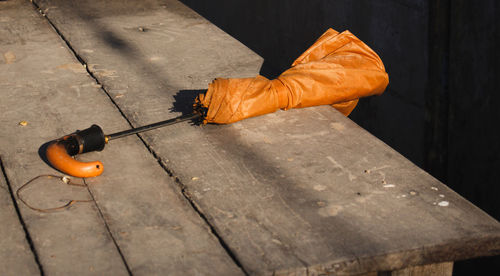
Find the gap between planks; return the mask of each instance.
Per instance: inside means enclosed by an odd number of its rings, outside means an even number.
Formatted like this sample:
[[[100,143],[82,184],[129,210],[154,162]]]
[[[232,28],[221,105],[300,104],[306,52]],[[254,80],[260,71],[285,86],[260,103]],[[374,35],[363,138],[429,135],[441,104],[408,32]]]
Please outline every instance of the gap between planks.
[[[0,168],[2,173],[0,176],[4,178],[7,187],[15,210],[20,223],[23,229],[27,241],[36,263],[42,276],[45,275],[43,268],[39,259],[38,254],[32,239],[23,218],[20,211],[10,182],[8,177],[2,160],[2,156],[0,156]]]

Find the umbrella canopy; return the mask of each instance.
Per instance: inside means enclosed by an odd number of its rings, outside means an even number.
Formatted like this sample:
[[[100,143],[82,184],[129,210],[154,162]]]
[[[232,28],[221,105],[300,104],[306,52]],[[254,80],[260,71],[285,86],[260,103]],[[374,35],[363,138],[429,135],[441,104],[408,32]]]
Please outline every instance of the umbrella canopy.
[[[347,116],[355,107],[359,98],[383,93],[389,82],[383,63],[377,54],[364,43],[348,31],[340,33],[330,28],[308,49],[298,58],[293,62],[292,67],[281,74],[278,78],[270,80],[262,76],[252,78],[230,79],[218,78],[213,81],[206,92],[198,96],[195,101],[195,106],[201,106],[208,109],[205,119],[205,123],[229,124],[247,118],[274,112],[279,109],[299,108],[320,105],[331,105]]]

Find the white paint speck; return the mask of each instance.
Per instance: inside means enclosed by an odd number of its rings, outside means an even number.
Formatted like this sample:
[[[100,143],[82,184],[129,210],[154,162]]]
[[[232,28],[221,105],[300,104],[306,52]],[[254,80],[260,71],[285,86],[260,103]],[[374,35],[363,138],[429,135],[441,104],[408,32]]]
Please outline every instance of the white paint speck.
[[[271,239],[272,242],[279,245],[282,245],[281,241],[280,241],[276,239]]]
[[[149,61],[153,61],[151,62],[162,60],[162,57],[156,56],[151,56],[153,57],[149,57]]]
[[[393,184],[387,184],[382,186],[385,188],[392,188],[396,186]]]
[[[402,195],[400,196],[404,198],[408,196],[406,194],[402,194],[404,195]]]
[[[431,189],[437,191],[439,189],[436,187],[431,187]]]
[[[343,206],[338,205],[334,205],[332,206],[328,206],[320,208],[319,207],[318,213],[320,216],[325,217],[330,217],[338,215],[344,208]]]
[[[439,197],[444,198],[445,197],[444,194],[439,194]]]
[[[326,190],[327,187],[323,185],[316,185],[312,188],[317,191],[322,191]]]
[[[442,201],[438,203],[439,206],[446,207],[450,204],[449,203],[448,201]]]

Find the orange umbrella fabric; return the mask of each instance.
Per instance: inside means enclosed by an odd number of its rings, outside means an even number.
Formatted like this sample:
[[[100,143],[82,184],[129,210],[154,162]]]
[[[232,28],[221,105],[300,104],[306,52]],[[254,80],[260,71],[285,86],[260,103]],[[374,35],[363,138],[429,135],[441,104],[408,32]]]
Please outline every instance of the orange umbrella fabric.
[[[207,91],[196,98],[195,105],[207,108],[205,123],[229,124],[247,118],[274,112],[279,109],[300,108],[321,105],[331,105],[347,116],[355,107],[359,98],[383,93],[389,82],[384,66],[378,55],[360,40],[348,31],[340,33],[330,28],[315,43],[293,62],[292,67],[284,72],[276,79],[270,80],[260,75],[254,78],[230,79],[218,78],[211,83]]]

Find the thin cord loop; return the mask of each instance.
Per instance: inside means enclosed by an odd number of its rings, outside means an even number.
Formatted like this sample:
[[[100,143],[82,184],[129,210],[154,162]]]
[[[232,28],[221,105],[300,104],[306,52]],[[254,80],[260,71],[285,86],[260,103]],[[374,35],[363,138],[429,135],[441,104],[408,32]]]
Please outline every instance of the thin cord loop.
[[[29,204],[26,200],[21,197],[21,191],[33,183],[40,178],[44,177],[51,178],[57,178],[64,183],[68,185],[83,187],[87,187],[86,184],[77,183],[73,183],[69,177],[65,176],[60,176],[48,174],[39,175],[30,180],[17,189],[16,194],[18,199],[28,207],[33,210],[46,213],[55,212],[67,209],[68,208],[76,203],[85,202],[92,202],[92,200],[70,200],[65,204],[57,207],[49,208],[36,208]]]

